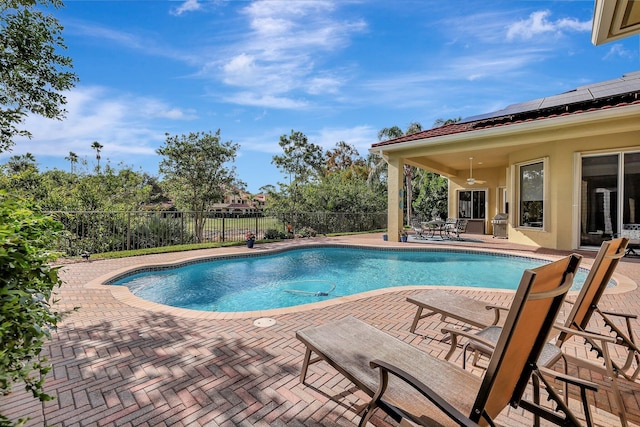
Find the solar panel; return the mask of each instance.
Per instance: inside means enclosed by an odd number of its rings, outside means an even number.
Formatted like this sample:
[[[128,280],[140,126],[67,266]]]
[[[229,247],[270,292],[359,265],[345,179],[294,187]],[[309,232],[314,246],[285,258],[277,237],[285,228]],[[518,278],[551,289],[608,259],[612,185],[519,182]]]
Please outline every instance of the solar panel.
[[[460,123],[464,123],[483,120],[532,111],[598,99],[636,91],[640,91],[640,71],[626,74],[619,78],[601,82],[581,86],[573,90],[556,95],[529,101],[509,105],[503,109],[488,113],[471,116],[463,119]]]

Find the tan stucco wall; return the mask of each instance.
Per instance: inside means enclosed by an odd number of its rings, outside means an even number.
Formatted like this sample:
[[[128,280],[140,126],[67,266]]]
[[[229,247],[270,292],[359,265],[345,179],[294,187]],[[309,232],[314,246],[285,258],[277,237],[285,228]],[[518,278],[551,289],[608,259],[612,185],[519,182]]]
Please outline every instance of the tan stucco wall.
[[[545,195],[545,230],[518,227],[516,191],[510,191],[512,211],[514,215],[510,218],[509,241],[535,246],[567,250],[578,249],[577,235],[579,224],[579,201],[574,190],[574,185],[578,185],[580,170],[575,166],[577,155],[602,152],[603,153],[622,151],[640,151],[640,131],[634,131],[598,137],[585,137],[549,142],[536,146],[530,146],[520,151],[512,153],[509,157],[510,166],[525,162],[548,157],[548,168],[545,172],[545,179],[548,191]]]

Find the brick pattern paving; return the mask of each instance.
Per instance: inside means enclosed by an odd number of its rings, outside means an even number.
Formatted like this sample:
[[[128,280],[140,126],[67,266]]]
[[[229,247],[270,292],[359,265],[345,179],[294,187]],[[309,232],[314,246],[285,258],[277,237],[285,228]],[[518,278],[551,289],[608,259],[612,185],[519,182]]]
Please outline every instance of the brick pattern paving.
[[[45,350],[54,365],[45,389],[58,398],[41,404],[17,389],[10,395],[0,398],[0,412],[11,417],[30,416],[28,426],[354,426],[359,420],[358,412],[369,399],[324,362],[310,366],[306,386],[298,383],[304,348],[294,337],[298,329],[353,315],[437,357],[443,357],[448,348],[440,329],[444,324],[437,319],[425,319],[414,335],[408,332],[415,308],[404,299],[416,290],[395,291],[302,311],[288,310],[269,314],[277,323],[273,326],[261,328],[252,323],[260,314],[225,319],[182,315],[180,311],[146,309],[138,304],[129,304],[126,299],[115,298],[109,289],[86,285],[106,275],[140,263],[142,258],[81,262],[65,265],[61,273],[66,283],[60,291],[60,309],[69,311]],[[604,296],[605,307],[636,314],[640,313],[640,290]],[[631,422],[640,423],[640,384],[620,381],[628,415]],[[247,248],[228,248],[144,257],[144,263],[173,262],[195,256],[242,252]],[[611,414],[611,395],[601,388],[592,402],[601,425],[616,425],[619,419]],[[580,344],[566,350],[577,359],[570,366],[572,373],[603,384],[602,374],[582,368],[579,360],[590,356]],[[545,255],[556,255],[560,253],[513,246],[504,241],[485,239],[482,244],[455,243],[462,246],[534,252]],[[500,417],[499,424],[508,426],[531,425],[531,417],[519,409],[507,408]],[[456,290],[475,297],[507,304],[512,293],[466,290]],[[624,259],[617,270],[639,282],[640,262],[636,259]],[[383,240],[377,236],[315,240],[354,244],[379,244]],[[393,426],[398,424],[379,415],[371,421],[375,426]],[[461,352],[457,351],[451,362],[460,364]],[[585,254],[587,264],[593,254]],[[267,245],[255,245],[259,251]]]

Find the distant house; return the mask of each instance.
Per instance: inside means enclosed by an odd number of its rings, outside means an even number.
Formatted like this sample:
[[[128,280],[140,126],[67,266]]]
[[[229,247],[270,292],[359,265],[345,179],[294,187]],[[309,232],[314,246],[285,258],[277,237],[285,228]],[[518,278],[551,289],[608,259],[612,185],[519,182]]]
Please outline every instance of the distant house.
[[[255,195],[251,195],[250,193],[238,191],[226,193],[224,202],[214,204],[208,209],[212,212],[229,215],[254,215],[263,211],[266,203],[266,196],[262,193]]]
[[[566,250],[595,246],[626,228],[640,223],[640,71],[612,80],[583,86],[568,92],[512,105],[502,110],[467,118],[459,122],[372,145],[369,151],[381,154],[388,161],[388,211],[389,239],[396,239],[403,222],[403,165],[406,164],[437,173],[449,179],[449,216],[469,219],[471,231],[488,234],[492,232],[492,217],[506,211],[509,215],[507,230],[509,240],[518,243]]]

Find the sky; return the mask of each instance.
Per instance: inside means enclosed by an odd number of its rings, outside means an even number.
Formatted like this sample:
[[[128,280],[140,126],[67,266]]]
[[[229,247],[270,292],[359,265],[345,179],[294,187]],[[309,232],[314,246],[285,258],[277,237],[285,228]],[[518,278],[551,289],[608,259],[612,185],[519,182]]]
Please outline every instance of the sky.
[[[159,177],[158,167],[162,157],[155,152],[170,135],[220,131],[222,140],[240,145],[234,165],[247,190],[255,194],[263,186],[288,181],[271,162],[274,155],[283,153],[278,143],[281,136],[298,130],[326,151],[342,141],[354,146],[365,157],[381,129],[397,125],[404,130],[412,121],[429,130],[436,120],[472,116],[499,110],[511,104],[558,94],[586,84],[613,79],[640,69],[640,35],[596,47],[590,42],[594,1],[366,0],[206,0],[80,1],[66,0],[64,8],[50,10],[64,27],[63,36],[80,82],[67,93],[66,119],[59,121],[29,116],[24,125],[33,135],[32,139],[17,139],[12,151],[0,155],[2,164],[12,155],[33,153],[41,171],[54,168],[71,170],[66,158],[72,150],[93,172],[97,153],[90,147],[95,140],[102,144],[101,161],[117,168],[127,166]]]

